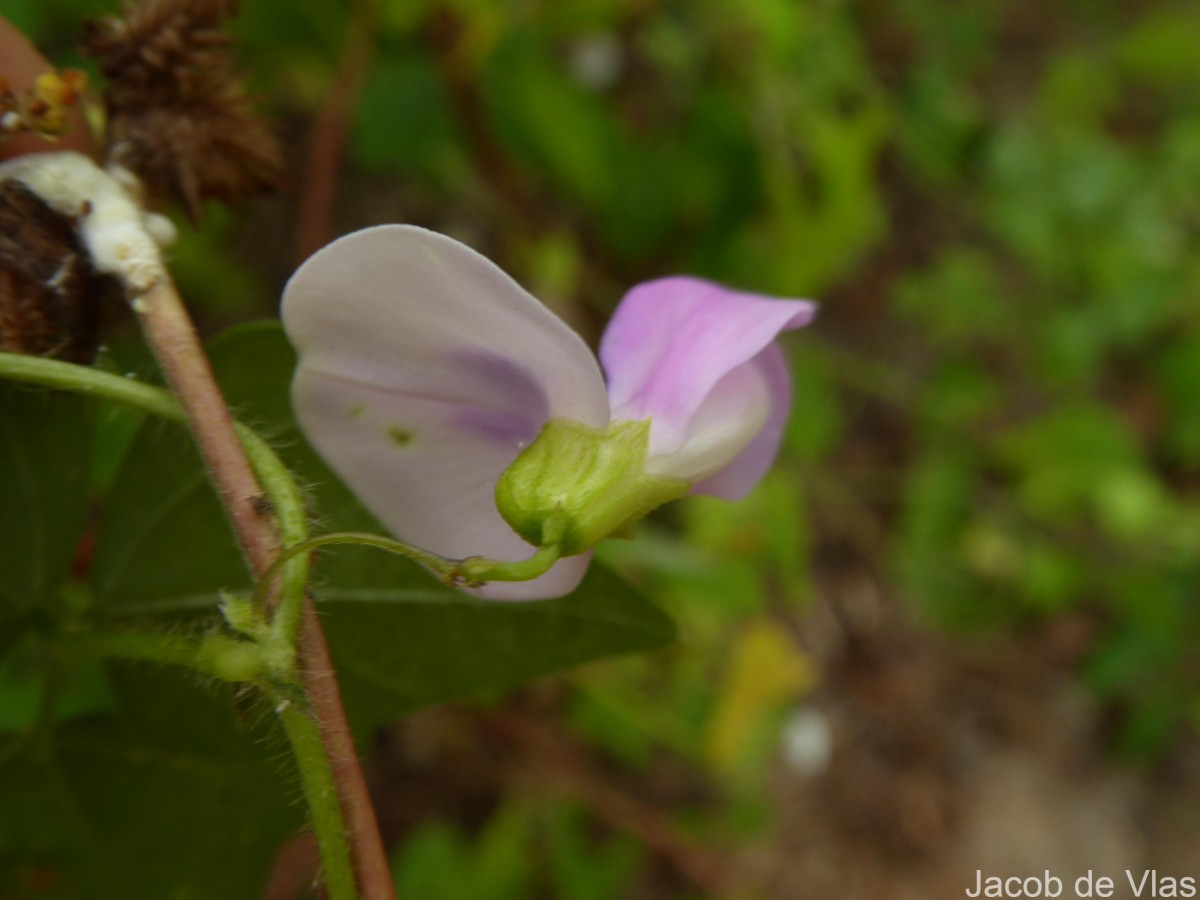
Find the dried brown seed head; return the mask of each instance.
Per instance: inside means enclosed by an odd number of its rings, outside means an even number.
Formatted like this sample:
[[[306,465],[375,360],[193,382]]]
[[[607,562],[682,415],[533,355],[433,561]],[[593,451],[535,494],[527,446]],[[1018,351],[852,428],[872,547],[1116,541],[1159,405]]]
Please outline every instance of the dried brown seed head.
[[[263,119],[256,114],[234,67],[229,36],[221,29],[236,7],[233,0],[142,0],[127,4],[122,16],[92,23],[85,32],[84,50],[96,60],[109,83],[105,96],[110,122],[109,161],[133,170],[152,194],[180,201],[193,219],[200,217],[205,199],[213,198],[228,202],[278,188],[283,169],[283,149]]]

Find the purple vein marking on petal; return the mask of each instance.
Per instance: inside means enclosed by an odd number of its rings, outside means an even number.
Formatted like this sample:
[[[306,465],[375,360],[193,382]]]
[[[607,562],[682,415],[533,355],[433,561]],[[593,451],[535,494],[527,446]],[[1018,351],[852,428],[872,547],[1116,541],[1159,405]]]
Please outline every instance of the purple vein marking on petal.
[[[513,445],[518,450],[533,440],[540,430],[541,424],[527,418],[514,415],[505,411],[484,409],[473,407],[461,407],[455,410],[452,420],[455,426],[492,440]]]
[[[457,353],[455,363],[469,373],[470,377],[486,384],[494,406],[461,405],[454,413],[454,423],[481,436],[518,447],[533,440],[550,415],[549,401],[545,391],[539,382],[530,372],[506,357],[484,351],[471,350]]]

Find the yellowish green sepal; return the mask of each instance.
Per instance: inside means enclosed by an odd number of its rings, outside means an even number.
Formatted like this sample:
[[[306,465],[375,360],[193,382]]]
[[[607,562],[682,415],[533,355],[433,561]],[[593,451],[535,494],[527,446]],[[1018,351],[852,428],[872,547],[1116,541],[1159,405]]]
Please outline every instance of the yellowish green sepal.
[[[609,536],[627,536],[635,523],[659,505],[686,495],[692,483],[679,479],[645,472],[650,420],[617,422],[602,431],[572,420],[556,419],[546,422],[538,436],[503,473],[496,486],[497,507],[510,526],[535,547],[554,542],[554,535],[546,531],[547,522],[553,523],[552,532],[561,532],[558,542],[562,556],[581,554]]]

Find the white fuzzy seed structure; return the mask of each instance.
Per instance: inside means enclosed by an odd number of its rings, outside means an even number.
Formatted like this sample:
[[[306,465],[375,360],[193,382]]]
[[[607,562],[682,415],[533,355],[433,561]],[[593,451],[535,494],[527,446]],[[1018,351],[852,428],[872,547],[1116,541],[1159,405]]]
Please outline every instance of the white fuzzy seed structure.
[[[0,180],[13,179],[21,182],[37,194],[52,208],[63,215],[77,218],[79,232],[96,270],[115,276],[123,282],[131,298],[139,296],[167,275],[159,247],[171,239],[173,229],[163,228],[158,216],[146,213],[124,185],[85,156],[75,151],[25,155],[0,164]]]

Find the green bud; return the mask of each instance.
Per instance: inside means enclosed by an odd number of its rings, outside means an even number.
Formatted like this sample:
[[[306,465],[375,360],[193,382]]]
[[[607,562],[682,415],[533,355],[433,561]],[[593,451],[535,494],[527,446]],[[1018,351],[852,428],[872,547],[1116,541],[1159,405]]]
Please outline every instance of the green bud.
[[[496,485],[496,505],[507,522],[526,540],[537,547],[558,542],[563,556],[583,553],[607,536],[631,537],[632,526],[657,506],[686,494],[692,483],[676,478],[645,473],[650,420],[621,421],[601,431],[572,420],[555,419],[546,423],[537,437],[505,471]]]

